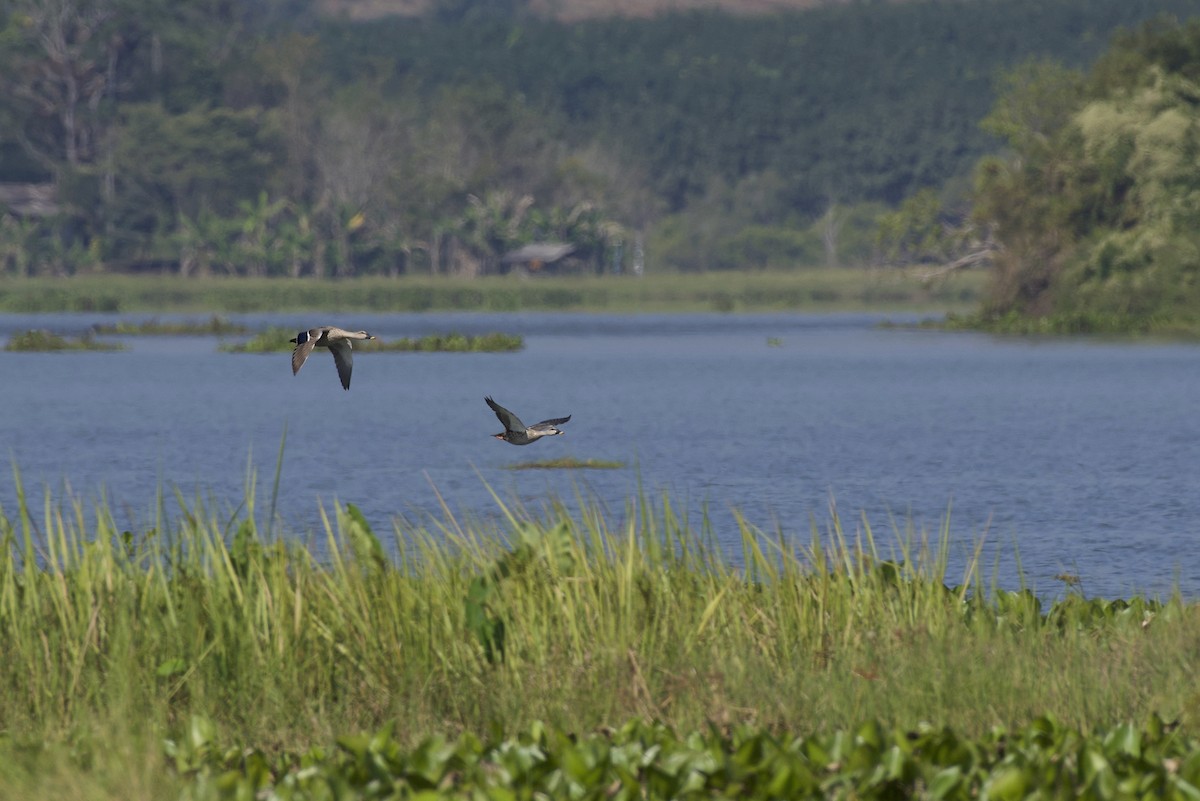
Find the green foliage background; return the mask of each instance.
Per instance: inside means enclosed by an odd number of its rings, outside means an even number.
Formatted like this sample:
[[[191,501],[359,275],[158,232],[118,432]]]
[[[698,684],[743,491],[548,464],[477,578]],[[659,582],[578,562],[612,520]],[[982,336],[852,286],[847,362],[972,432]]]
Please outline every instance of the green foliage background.
[[[562,270],[599,272],[630,268],[641,241],[652,269],[745,269],[866,263],[891,249],[877,242],[876,220],[921,189],[937,190],[948,219],[965,215],[972,164],[1002,142],[977,126],[993,104],[996,74],[1037,55],[1077,68],[1094,62],[1115,30],[1159,13],[1194,14],[1185,0],[981,0],[969,3],[860,3],[769,17],[733,17],[716,12],[563,24],[528,15],[520,3],[443,3],[431,17],[353,23],[321,16],[307,0],[173,3],[162,0],[12,0],[0,14],[0,182],[53,181],[62,215],[53,219],[0,214],[0,273],[16,275],[155,269],[194,275],[312,276],[395,275],[413,272],[470,276],[506,270],[500,254],[535,240],[569,240],[577,249]]]

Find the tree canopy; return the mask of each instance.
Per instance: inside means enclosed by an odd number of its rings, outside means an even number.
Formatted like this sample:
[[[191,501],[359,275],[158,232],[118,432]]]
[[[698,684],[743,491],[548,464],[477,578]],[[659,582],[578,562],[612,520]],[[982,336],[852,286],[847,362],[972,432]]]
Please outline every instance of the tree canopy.
[[[1042,325],[1065,330],[1156,330],[1165,326],[1193,325],[1200,316],[1200,19],[1181,25],[1162,20],[1123,34],[1085,76],[1048,64],[1029,64],[1013,72],[987,124],[1006,137],[1011,152],[982,162],[975,206],[975,218],[993,227],[1003,250],[997,260],[996,280],[984,316],[989,321],[1043,319]]]
[[[995,74],[1031,56],[1053,57],[1068,68],[1086,67],[1101,53],[1112,31],[1159,11],[1188,13],[1186,0],[978,0],[971,2],[856,3],[805,12],[746,18],[710,12],[565,24],[524,15],[519,3],[455,2],[427,18],[355,22],[320,17],[308,1],[13,0],[0,13],[0,182],[53,182],[60,216],[43,220],[0,209],[0,254],[0,272],[168,268],[188,274],[345,275],[415,271],[471,274],[503,269],[502,253],[533,241],[570,240],[576,268],[598,271],[620,265],[643,235],[651,264],[696,270],[862,262],[880,252],[877,222],[912,197],[963,197],[975,160],[1030,130],[1045,140],[1064,127],[1060,117],[1033,118],[1053,106],[1035,93],[993,113],[990,130],[977,126],[993,103]],[[1136,126],[1137,104],[1092,110],[1088,150],[1100,171],[1122,156],[1107,133]],[[1127,34],[1168,77],[1193,80],[1174,66],[1190,56],[1141,33]],[[1178,132],[1179,117],[1157,118],[1149,146]],[[1044,92],[1071,92],[1042,72],[1027,76]],[[1097,68],[1119,76],[1124,68],[1112,54]],[[907,206],[930,226],[928,203]],[[1097,196],[1089,213],[1105,213]]]

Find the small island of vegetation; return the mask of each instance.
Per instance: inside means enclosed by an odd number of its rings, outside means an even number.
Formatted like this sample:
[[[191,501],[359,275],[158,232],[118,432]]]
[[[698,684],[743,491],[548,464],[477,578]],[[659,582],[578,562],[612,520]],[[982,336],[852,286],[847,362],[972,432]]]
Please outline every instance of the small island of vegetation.
[[[446,334],[432,334],[416,338],[405,337],[395,340],[367,344],[367,349],[385,352],[395,351],[406,352],[511,352],[521,350],[524,346],[523,336],[496,332],[477,335],[469,335],[453,332]]]
[[[5,347],[5,351],[20,352],[92,351],[117,351],[125,348],[121,343],[108,342],[95,339],[90,333],[77,337],[66,337],[50,331],[37,329],[15,334],[10,337]]]
[[[355,353],[389,352],[515,352],[524,348],[523,336],[494,332],[480,335],[466,335],[457,333],[433,334],[418,338],[403,338],[389,342],[379,340],[365,341],[355,347]],[[291,341],[296,335],[295,331],[280,327],[271,327],[245,342],[237,343],[224,343],[219,347],[222,351],[234,353],[270,353],[291,351],[296,345]]]
[[[504,469],[513,470],[546,469],[620,469],[626,466],[623,462],[597,459],[580,459],[570,456],[551,459],[523,462],[506,465]]]

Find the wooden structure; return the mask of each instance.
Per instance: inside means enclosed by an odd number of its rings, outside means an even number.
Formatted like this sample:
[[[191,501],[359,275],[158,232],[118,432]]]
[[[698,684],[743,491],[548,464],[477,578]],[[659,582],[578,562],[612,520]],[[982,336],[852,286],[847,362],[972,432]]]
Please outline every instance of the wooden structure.
[[[576,250],[574,245],[567,243],[532,243],[510,251],[502,256],[500,262],[505,272],[512,270],[515,265],[535,273],[555,264]]]
[[[59,213],[60,209],[57,201],[55,184],[49,183],[0,183],[0,213],[10,213],[17,217],[25,218],[38,217],[50,217]]]

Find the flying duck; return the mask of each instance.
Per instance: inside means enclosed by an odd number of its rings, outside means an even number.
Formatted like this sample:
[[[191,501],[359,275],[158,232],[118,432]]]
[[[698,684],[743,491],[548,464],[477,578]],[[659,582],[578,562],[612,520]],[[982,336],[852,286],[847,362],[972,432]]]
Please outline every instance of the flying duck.
[[[332,326],[322,326],[299,332],[296,337],[289,341],[297,344],[292,353],[292,367],[294,376],[299,371],[315,347],[326,347],[332,353],[341,383],[345,390],[349,389],[353,365],[352,340],[372,340],[377,338],[364,331],[351,332]]]
[[[485,401],[494,412],[505,428],[504,432],[493,435],[494,437],[515,445],[526,445],[545,436],[559,435],[565,433],[556,427],[569,421],[571,417],[549,419],[527,427],[516,415],[498,404],[490,397],[485,397]]]

